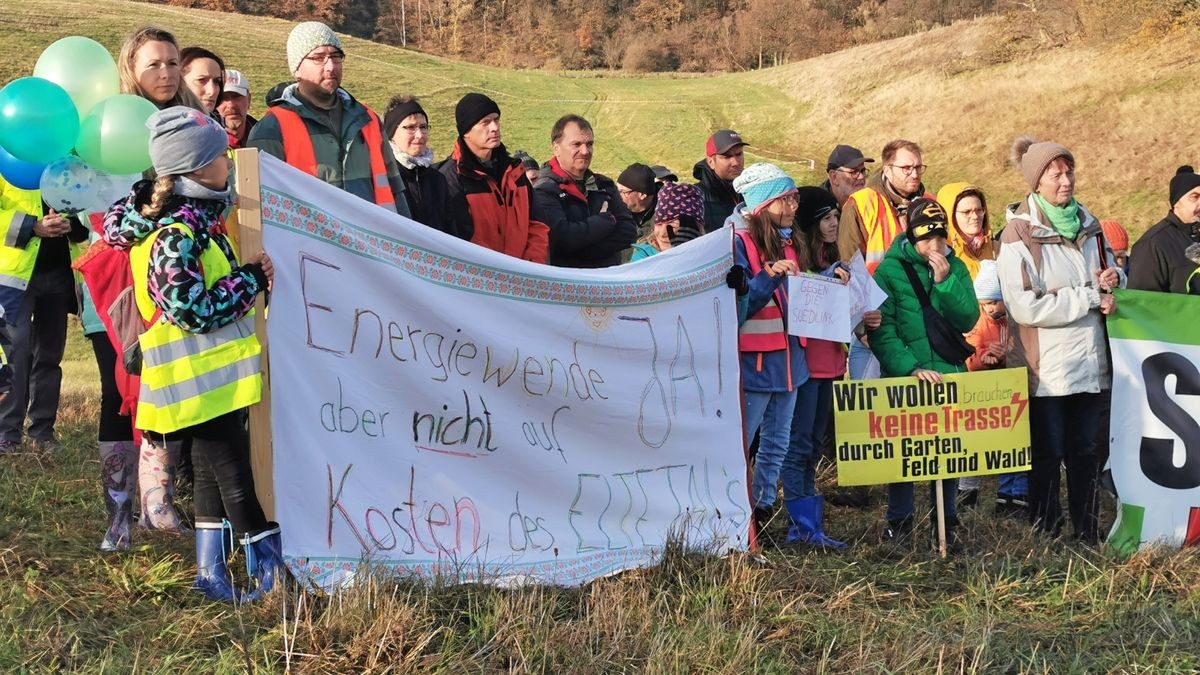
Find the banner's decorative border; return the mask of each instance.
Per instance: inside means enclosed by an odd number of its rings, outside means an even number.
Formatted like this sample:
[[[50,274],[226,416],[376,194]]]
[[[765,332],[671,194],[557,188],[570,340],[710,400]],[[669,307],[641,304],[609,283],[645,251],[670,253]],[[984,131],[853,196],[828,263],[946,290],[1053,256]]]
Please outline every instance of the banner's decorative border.
[[[470,292],[544,303],[584,306],[632,306],[657,303],[697,294],[725,284],[730,261],[717,260],[677,277],[636,282],[570,282],[515,273],[442,255],[343,221],[314,206],[287,194],[263,187],[262,217],[265,224],[291,230],[309,237],[318,238],[347,251],[389,264],[430,282]]]
[[[326,588],[333,587],[355,577],[361,567],[376,571],[385,571],[394,576],[415,576],[425,579],[441,578],[463,583],[487,583],[505,579],[529,579],[557,584],[574,585],[607,575],[656,563],[661,559],[664,551],[663,546],[645,546],[627,549],[599,551],[574,557],[568,560],[551,560],[512,564],[494,562],[485,566],[481,563],[453,562],[447,560],[359,561],[335,557],[284,556],[285,563],[295,578]]]

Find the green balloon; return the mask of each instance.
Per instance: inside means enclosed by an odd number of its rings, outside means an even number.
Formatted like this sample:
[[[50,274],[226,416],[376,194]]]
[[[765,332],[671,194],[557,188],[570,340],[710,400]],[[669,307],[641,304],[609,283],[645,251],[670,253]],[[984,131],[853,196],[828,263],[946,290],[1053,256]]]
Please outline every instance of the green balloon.
[[[116,63],[106,48],[94,40],[81,36],[70,36],[58,40],[45,49],[37,61],[33,75],[56,83],[67,92],[76,106],[81,121],[97,103],[119,92],[119,78]]]
[[[76,151],[87,164],[106,173],[122,175],[139,173],[150,167],[149,144],[150,133],[145,122],[157,109],[153,103],[141,97],[127,94],[117,94],[95,105],[81,124]]]
[[[66,155],[75,143],[80,129],[80,122],[72,100],[63,88],[42,78],[25,77],[12,81],[0,90],[0,145],[16,158],[26,162],[46,164]]]

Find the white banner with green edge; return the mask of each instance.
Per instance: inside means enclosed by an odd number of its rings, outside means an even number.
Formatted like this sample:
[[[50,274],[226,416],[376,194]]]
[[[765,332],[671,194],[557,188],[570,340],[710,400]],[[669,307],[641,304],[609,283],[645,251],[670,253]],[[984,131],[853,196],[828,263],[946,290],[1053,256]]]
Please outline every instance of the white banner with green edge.
[[[1200,296],[1138,291],[1117,291],[1118,311],[1107,319],[1113,366],[1110,467],[1119,498],[1118,516],[1107,542],[1120,552],[1131,554],[1143,545],[1192,546],[1200,544]]]

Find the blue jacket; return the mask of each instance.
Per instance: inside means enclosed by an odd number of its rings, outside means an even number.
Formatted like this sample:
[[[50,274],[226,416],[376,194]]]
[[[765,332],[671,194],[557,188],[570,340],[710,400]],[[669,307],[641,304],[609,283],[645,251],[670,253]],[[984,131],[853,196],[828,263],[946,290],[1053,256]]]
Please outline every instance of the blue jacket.
[[[804,349],[797,336],[787,335],[788,349],[763,352],[740,352],[740,361],[743,389],[748,391],[769,392],[786,392],[797,388],[809,378]],[[783,275],[773,277],[764,269],[759,269],[757,274],[750,273],[747,314],[753,315],[764,307],[773,295],[779,303],[785,325],[787,321],[787,277]],[[734,240],[734,254],[735,264],[743,266],[748,272],[761,267],[758,261],[751,265],[744,243],[735,235]],[[726,225],[733,225],[734,229],[746,229],[746,224],[741,215],[743,205],[739,204],[726,221]]]

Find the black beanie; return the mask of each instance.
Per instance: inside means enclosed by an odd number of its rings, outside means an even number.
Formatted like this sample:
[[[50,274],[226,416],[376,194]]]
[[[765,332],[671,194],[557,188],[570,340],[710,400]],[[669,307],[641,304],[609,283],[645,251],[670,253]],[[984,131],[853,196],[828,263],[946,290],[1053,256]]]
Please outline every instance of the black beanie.
[[[948,217],[942,206],[935,200],[922,197],[914,200],[908,204],[906,236],[909,242],[914,244],[918,241],[935,236],[948,237]]]
[[[1186,194],[1192,190],[1200,186],[1200,174],[1196,174],[1192,166],[1185,165],[1178,168],[1175,176],[1172,177],[1169,188],[1169,194],[1170,206],[1173,208],[1178,201]]]
[[[822,218],[832,211],[838,209],[838,203],[833,194],[821,187],[805,186],[798,188],[797,194],[798,205],[794,219],[794,224],[802,231],[807,234],[812,233],[817,227]]]
[[[497,104],[486,95],[478,93],[468,93],[457,103],[455,113],[456,125],[459,136],[463,136],[478,122],[492,113],[499,115],[500,110]]]
[[[384,118],[383,123],[385,138],[391,139],[394,135],[401,122],[410,116],[416,114],[424,115],[428,121],[428,116],[420,104],[416,99],[411,99],[388,109]]]

